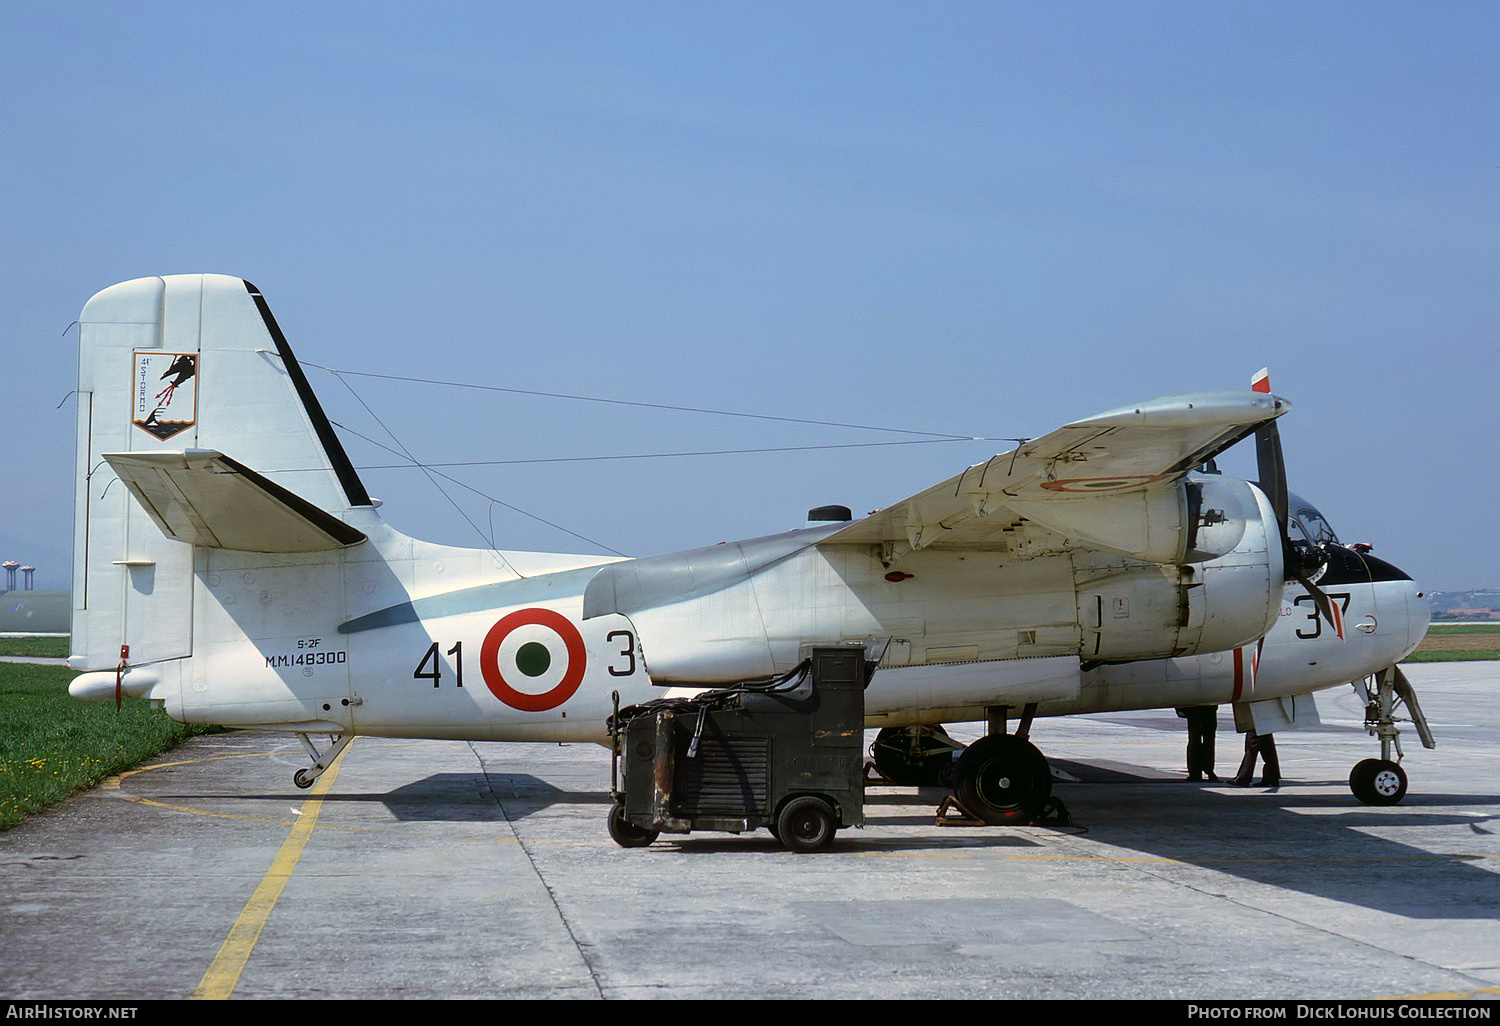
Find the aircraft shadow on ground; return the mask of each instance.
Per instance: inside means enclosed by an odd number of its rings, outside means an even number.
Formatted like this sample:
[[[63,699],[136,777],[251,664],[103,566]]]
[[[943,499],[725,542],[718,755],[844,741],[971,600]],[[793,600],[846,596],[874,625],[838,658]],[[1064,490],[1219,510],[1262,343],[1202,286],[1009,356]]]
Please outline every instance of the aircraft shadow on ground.
[[[1075,824],[1064,832],[1086,832],[1091,841],[1288,890],[1414,919],[1500,919],[1500,888],[1489,860],[1470,849],[1430,850],[1380,836],[1376,831],[1464,827],[1464,837],[1479,840],[1500,831],[1500,797],[1488,803],[1472,795],[1410,794],[1400,807],[1379,809],[1362,806],[1342,790],[1344,781],[1305,781],[1319,786],[1315,794],[1293,780],[1276,790],[1257,788],[1231,791],[1184,782],[1151,768],[1112,762],[1094,765],[1057,760],[1054,766],[1078,781],[1058,784],[1053,792],[1069,806]],[[1033,848],[1045,844],[1045,836],[1028,836],[1052,828],[956,827],[916,838],[881,835],[881,827],[933,825],[933,815],[913,814],[911,806],[928,801],[935,812],[945,792],[926,788],[920,794],[872,792],[866,803],[866,830],[840,832],[833,850],[925,850],[985,847]],[[743,848],[748,844],[780,851],[778,843],[764,831],[738,836],[707,833],[661,838],[679,844],[679,851],[703,854]],[[545,783],[522,789],[528,804],[544,797]],[[1456,807],[1472,811],[1477,804],[1490,806],[1490,815],[1448,812]],[[587,800],[584,795],[569,794],[570,802]]]
[[[1500,887],[1485,855],[1463,850],[1433,851],[1381,837],[1369,831],[1464,826],[1469,837],[1490,836],[1500,829],[1500,797],[1490,802],[1472,795],[1409,794],[1398,808],[1377,809],[1360,805],[1349,794],[1327,793],[1328,787],[1343,788],[1344,781],[1286,781],[1278,788],[1253,787],[1226,793],[1218,786],[1129,776],[1116,769],[1103,773],[1086,764],[1058,761],[1055,765],[1077,777],[1078,783],[1060,784],[1053,790],[1067,801],[1077,824],[1087,829],[1091,839],[1141,853],[1327,899],[1411,918],[1495,919],[1500,916]],[[1447,814],[1449,807],[1472,808],[1489,805],[1489,815]],[[1317,784],[1317,794],[1299,788],[1298,784]]]
[[[1500,798],[1487,802],[1472,795],[1410,794],[1399,808],[1377,810],[1356,804],[1351,796],[1327,792],[1342,781],[1288,781],[1279,789],[1252,788],[1227,792],[1216,786],[1186,783],[1151,768],[1113,762],[1091,763],[1053,760],[1061,776],[1053,791],[1068,805],[1074,824],[1063,832],[1087,834],[1089,840],[1125,850],[1121,861],[1145,858],[1206,869],[1271,886],[1414,919],[1500,919],[1500,888],[1486,856],[1461,850],[1431,851],[1382,837],[1372,831],[1462,826],[1474,840],[1500,834]],[[535,775],[520,773],[436,773],[386,793],[327,795],[328,803],[380,802],[398,821],[517,822],[560,803],[605,807],[611,799],[605,790],[564,790]],[[841,831],[832,850],[924,851],[982,847],[1035,848],[1045,845],[1047,827],[956,827],[916,837],[881,834],[881,828],[934,825],[934,815],[912,811],[928,803],[935,812],[945,793],[938,789],[872,792],[866,802],[866,829]],[[661,836],[684,855],[701,856],[730,851],[783,850],[767,831],[735,835],[711,832]],[[1494,812],[1483,816],[1445,811],[1487,804]],[[1316,794],[1298,785],[1318,784]],[[611,844],[601,827],[600,844]]]
[[[610,801],[608,791],[566,791],[538,777],[528,774],[502,773],[497,774],[441,773],[435,774],[374,798],[384,802],[396,819],[406,821],[519,820],[556,804],[606,804]]]
[[[387,792],[346,792],[324,794],[320,800],[328,806],[382,804],[397,821],[457,822],[518,820],[555,804],[609,803],[608,792],[571,792],[562,790],[534,776],[516,773],[490,777],[480,773],[437,773]],[[159,800],[200,802],[205,799],[261,801],[305,797],[305,792],[259,792],[253,793],[208,795],[201,793],[157,794]]]

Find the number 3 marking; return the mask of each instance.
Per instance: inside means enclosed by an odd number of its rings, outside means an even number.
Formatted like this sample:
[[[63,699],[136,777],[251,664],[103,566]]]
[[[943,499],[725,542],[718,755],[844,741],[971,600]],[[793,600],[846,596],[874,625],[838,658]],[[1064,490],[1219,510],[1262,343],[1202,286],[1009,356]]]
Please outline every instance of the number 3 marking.
[[[636,659],[634,651],[635,641],[632,631],[623,630],[615,630],[606,635],[606,641],[613,642],[619,639],[621,646],[615,656],[625,659],[625,668],[619,670],[613,661],[607,668],[610,675],[619,677],[634,675],[636,668]]]

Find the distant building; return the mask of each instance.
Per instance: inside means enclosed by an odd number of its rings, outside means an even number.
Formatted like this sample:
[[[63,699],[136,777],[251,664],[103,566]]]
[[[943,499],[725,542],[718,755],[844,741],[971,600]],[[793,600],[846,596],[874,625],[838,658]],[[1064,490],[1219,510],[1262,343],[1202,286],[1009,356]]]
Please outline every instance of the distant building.
[[[1439,620],[1500,620],[1500,591],[1492,589],[1482,589],[1469,591],[1429,592],[1427,597],[1433,618]]]
[[[1470,608],[1450,608],[1445,610],[1435,618],[1453,620],[1493,620],[1500,621],[1500,610],[1485,608],[1474,609]]]

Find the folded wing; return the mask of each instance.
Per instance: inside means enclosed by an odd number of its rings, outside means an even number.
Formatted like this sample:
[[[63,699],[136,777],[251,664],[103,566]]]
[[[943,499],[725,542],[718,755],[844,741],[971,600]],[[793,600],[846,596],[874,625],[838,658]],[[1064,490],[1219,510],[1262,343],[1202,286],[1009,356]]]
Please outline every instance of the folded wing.
[[[1072,547],[1095,548],[1151,562],[1188,562],[1213,556],[1193,545],[1199,522],[1193,490],[1186,486],[1185,475],[1288,410],[1291,404],[1275,396],[1253,392],[1221,391],[1162,398],[1113,410],[1075,422],[968,469],[953,478],[873,514],[822,540],[819,545],[881,544],[888,564],[905,553],[933,545],[1014,551],[1037,542],[1022,530],[1028,522],[1038,524],[1049,531],[1048,551]]]

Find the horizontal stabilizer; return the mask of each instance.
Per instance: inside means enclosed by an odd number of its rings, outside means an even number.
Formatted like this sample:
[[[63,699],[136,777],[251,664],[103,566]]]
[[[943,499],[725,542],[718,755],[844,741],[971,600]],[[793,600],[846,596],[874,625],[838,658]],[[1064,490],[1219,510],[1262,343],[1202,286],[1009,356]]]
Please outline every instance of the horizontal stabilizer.
[[[362,532],[219,452],[205,449],[191,449],[183,451],[151,451],[102,454],[104,458],[167,538],[199,546],[231,550],[276,553],[325,551],[355,545],[367,539]]]

